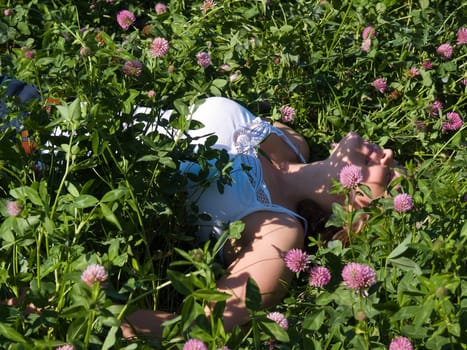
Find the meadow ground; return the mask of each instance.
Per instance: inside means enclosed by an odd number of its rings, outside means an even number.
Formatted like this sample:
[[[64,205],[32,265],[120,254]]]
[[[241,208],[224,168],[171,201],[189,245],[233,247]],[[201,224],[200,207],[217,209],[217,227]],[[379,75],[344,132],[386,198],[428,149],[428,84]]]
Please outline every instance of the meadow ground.
[[[467,199],[465,121],[467,80],[467,5],[461,1],[429,0],[340,0],[169,1],[165,3],[111,0],[77,1],[58,0],[28,1],[17,0],[0,3],[0,74],[30,83],[41,91],[41,99],[22,104],[16,98],[3,96],[0,144],[0,300],[0,349],[331,349],[467,349],[466,208]],[[224,299],[215,289],[215,279],[223,270],[214,257],[220,245],[199,246],[194,239],[194,215],[182,190],[188,179],[178,171],[181,161],[196,160],[205,171],[214,163],[221,172],[229,166],[222,154],[206,145],[195,156],[190,140],[147,131],[150,125],[187,131],[190,127],[188,106],[212,95],[231,97],[261,116],[282,120],[305,136],[310,145],[313,161],[327,156],[330,145],[352,130],[393,151],[408,173],[398,182],[404,197],[396,197],[395,182],[391,185],[394,197],[378,199],[362,213],[371,217],[358,235],[350,230],[351,242],[344,247],[340,241],[322,242],[319,231],[307,240],[310,269],[298,272],[285,300],[272,309],[260,310],[256,307],[259,296],[252,281],[248,292],[251,323],[242,330],[223,331],[221,306],[206,319],[203,309],[210,301]],[[123,315],[141,307],[177,312],[182,315],[166,327],[163,339],[123,340],[119,326]],[[346,226],[362,212],[347,212],[337,205],[329,225]],[[169,125],[159,118],[161,110],[175,109]],[[135,106],[151,107],[150,114],[134,114]],[[235,235],[241,226],[232,224],[226,234]],[[362,284],[348,279],[360,275]],[[11,123],[20,120],[18,128]]]

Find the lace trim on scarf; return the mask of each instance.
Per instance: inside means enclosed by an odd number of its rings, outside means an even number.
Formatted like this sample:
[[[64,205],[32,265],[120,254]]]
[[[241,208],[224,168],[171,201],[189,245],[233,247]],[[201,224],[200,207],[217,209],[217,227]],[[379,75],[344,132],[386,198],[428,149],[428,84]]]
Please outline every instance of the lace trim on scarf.
[[[233,135],[233,141],[237,152],[241,155],[242,163],[249,167],[250,169],[248,173],[250,181],[255,190],[258,201],[264,204],[272,204],[269,192],[263,180],[261,165],[257,162],[257,156],[259,145],[266,137],[272,133],[276,134],[290,146],[304,164],[305,161],[303,157],[296,147],[286,136],[282,131],[276,128],[266,121],[258,117],[257,117],[246,125],[236,130]]]
[[[235,146],[238,153],[257,157],[257,150],[260,144],[272,131],[272,125],[258,117],[257,117],[248,124],[236,130],[233,135],[233,141]]]

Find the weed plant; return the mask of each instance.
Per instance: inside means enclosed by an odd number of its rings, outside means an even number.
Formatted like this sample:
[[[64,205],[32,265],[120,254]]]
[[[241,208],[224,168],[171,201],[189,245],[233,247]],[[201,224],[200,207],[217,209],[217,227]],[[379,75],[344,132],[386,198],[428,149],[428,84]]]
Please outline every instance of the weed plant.
[[[466,63],[467,45],[467,3],[455,0],[335,0],[232,0],[200,1],[172,0],[162,5],[147,1],[85,0],[3,0],[0,5],[0,74],[37,86],[42,98],[21,105],[17,98],[2,96],[2,105],[8,110],[1,121],[0,148],[0,349],[145,349],[191,349],[189,339],[202,341],[206,349],[387,349],[396,337],[405,337],[415,349],[467,349],[466,215],[467,187],[465,127],[467,78]],[[222,245],[211,242],[201,247],[195,240],[196,203],[189,203],[183,190],[188,179],[178,171],[182,161],[197,161],[203,171],[191,181],[205,182],[211,166],[221,173],[219,188],[229,185],[227,154],[211,149],[213,138],[195,152],[189,138],[180,135],[196,126],[189,118],[189,106],[213,95],[235,99],[259,115],[282,119],[283,106],[294,109],[289,125],[303,134],[310,144],[313,161],[327,156],[330,145],[351,130],[395,152],[395,157],[408,170],[397,191],[407,193],[414,202],[409,211],[397,211],[392,198],[377,199],[364,211],[370,218],[366,226],[345,246],[339,241],[322,242],[319,231],[306,239],[312,265],[327,267],[332,276],[329,283],[320,287],[310,286],[308,272],[298,273],[284,302],[269,310],[260,310],[254,280],[247,287],[251,324],[225,333],[222,324],[223,295],[215,290],[215,280],[224,270],[215,257]],[[124,315],[141,307],[181,314],[165,328],[164,339],[123,340],[119,326]],[[353,290],[343,283],[342,270],[350,263],[365,264],[375,271],[375,283],[362,290]],[[337,204],[330,225],[342,225],[361,213],[346,213]],[[287,330],[266,316],[272,311],[287,318]],[[242,225],[233,222],[225,236],[240,234]],[[203,310],[212,300],[219,303],[207,319]],[[26,148],[15,120],[30,134]],[[169,120],[161,118],[162,111],[174,109]],[[390,349],[413,349],[408,345],[397,347],[393,342]],[[141,113],[137,106],[148,107],[149,113]]]

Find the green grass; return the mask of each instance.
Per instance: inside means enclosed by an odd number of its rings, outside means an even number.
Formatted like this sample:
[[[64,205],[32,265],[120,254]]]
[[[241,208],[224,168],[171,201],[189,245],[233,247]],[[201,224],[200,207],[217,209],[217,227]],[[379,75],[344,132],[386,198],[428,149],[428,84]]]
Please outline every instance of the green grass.
[[[212,350],[226,345],[231,349],[269,349],[272,338],[277,349],[387,349],[393,337],[407,336],[417,349],[467,349],[466,215],[467,189],[465,125],[457,130],[441,131],[451,111],[466,119],[466,44],[457,44],[457,31],[465,26],[466,6],[457,1],[310,1],[219,1],[203,15],[200,2],[174,0],[168,3],[169,12],[157,15],[153,4],[143,1],[84,1],[43,1],[2,2],[0,22],[0,73],[32,83],[42,89],[44,99],[20,107],[13,98],[6,101],[10,111],[4,123],[17,117],[20,110],[27,111],[22,124],[32,133],[40,148],[33,154],[24,153],[17,130],[10,128],[0,134],[0,242],[0,298],[18,298],[15,306],[0,305],[0,349],[51,349],[67,343],[78,349],[141,349],[155,347],[180,350],[187,339],[198,338]],[[320,289],[309,287],[307,273],[300,274],[294,281],[285,300],[272,310],[256,310],[251,302],[252,321],[245,332],[223,332],[220,309],[204,320],[203,305],[220,296],[215,293],[215,278],[222,270],[213,257],[219,246],[198,246],[194,240],[194,215],[186,208],[187,199],[180,190],[188,180],[177,171],[181,161],[197,160],[206,171],[212,159],[218,159],[219,172],[228,165],[220,153],[203,146],[196,156],[189,141],[152,133],[146,136],[143,121],[157,121],[158,110],[176,108],[171,126],[186,131],[190,126],[186,118],[189,105],[212,94],[235,99],[256,113],[280,119],[280,106],[293,106],[297,115],[290,125],[307,137],[314,161],[326,156],[329,145],[352,129],[380,145],[394,148],[396,158],[407,168],[407,178],[402,181],[402,190],[414,197],[414,209],[405,213],[394,212],[391,199],[379,199],[366,210],[372,218],[347,248],[336,241],[326,245],[312,237],[308,242],[314,264],[328,266],[333,276],[330,284]],[[139,340],[134,343],[123,340],[118,325],[124,313],[142,307],[178,312],[183,316],[168,327],[165,338],[159,342]],[[353,293],[341,283],[342,266],[353,261],[367,264],[376,271],[377,283],[368,290],[368,297]],[[81,281],[81,274],[90,263],[102,263],[109,275],[105,288],[90,288]],[[154,37],[166,37],[170,47],[167,56],[154,59],[149,52]],[[134,12],[138,21],[126,31],[120,28],[115,17],[122,8]],[[140,76],[126,76],[121,69],[127,60],[139,60],[143,67]],[[287,332],[265,317],[269,311],[279,311],[289,319]],[[363,29],[371,24],[376,33],[368,52],[361,51]],[[198,66],[195,55],[203,50],[210,54],[212,63],[207,69]],[[7,201],[19,201],[23,209],[17,217],[7,215]],[[453,46],[453,56],[442,59],[436,49],[445,42]],[[134,105],[153,107],[153,114],[132,116]],[[384,94],[370,84],[379,77],[388,81]],[[435,100],[442,102],[443,109],[432,115],[431,107]],[[70,136],[50,136],[57,125]],[[253,300],[259,298],[252,283],[248,295]],[[59,106],[46,103],[47,96],[59,100]],[[42,312],[26,312],[31,302]],[[407,74],[415,66],[420,75]],[[269,110],[258,107],[267,100]],[[422,67],[429,60],[433,68]]]

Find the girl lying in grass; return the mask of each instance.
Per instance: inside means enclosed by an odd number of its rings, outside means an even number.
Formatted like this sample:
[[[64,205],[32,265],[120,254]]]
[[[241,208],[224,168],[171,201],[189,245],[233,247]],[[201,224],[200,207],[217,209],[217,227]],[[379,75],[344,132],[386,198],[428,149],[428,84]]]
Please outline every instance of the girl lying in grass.
[[[256,282],[262,295],[261,306],[266,308],[280,302],[286,293],[288,284],[292,279],[294,273],[285,266],[284,257],[289,250],[303,247],[306,234],[314,224],[297,211],[306,203],[310,203],[329,217],[334,202],[344,204],[344,195],[331,194],[332,179],[340,181],[344,186],[355,190],[358,183],[369,187],[373,199],[385,195],[388,186],[397,175],[392,149],[383,149],[363,139],[355,133],[349,133],[335,146],[330,156],[322,161],[308,162],[310,151],[305,139],[287,126],[276,122],[272,124],[257,117],[236,102],[225,98],[215,97],[208,99],[195,110],[192,118],[202,123],[204,127],[188,132],[199,143],[203,143],[206,137],[213,134],[218,136],[214,148],[227,150],[233,165],[231,172],[232,184],[225,187],[221,194],[216,185],[216,174],[210,174],[211,184],[208,188],[198,188],[194,185],[188,189],[191,198],[197,202],[200,212],[211,217],[208,221],[199,221],[198,239],[205,241],[212,235],[219,237],[227,223],[239,220],[243,221],[245,227],[240,239],[228,240],[224,245],[222,259],[229,273],[217,281],[218,290],[229,294],[224,313],[224,327],[228,331],[237,325],[248,323],[249,314],[245,304],[246,286],[250,278]],[[161,337],[163,322],[176,316],[168,313],[139,310],[129,315],[122,326],[124,337],[132,337],[139,334]],[[362,194],[353,196],[352,207],[357,208],[367,206],[371,200],[368,196]],[[201,166],[192,162],[182,164],[182,171],[196,174]]]

